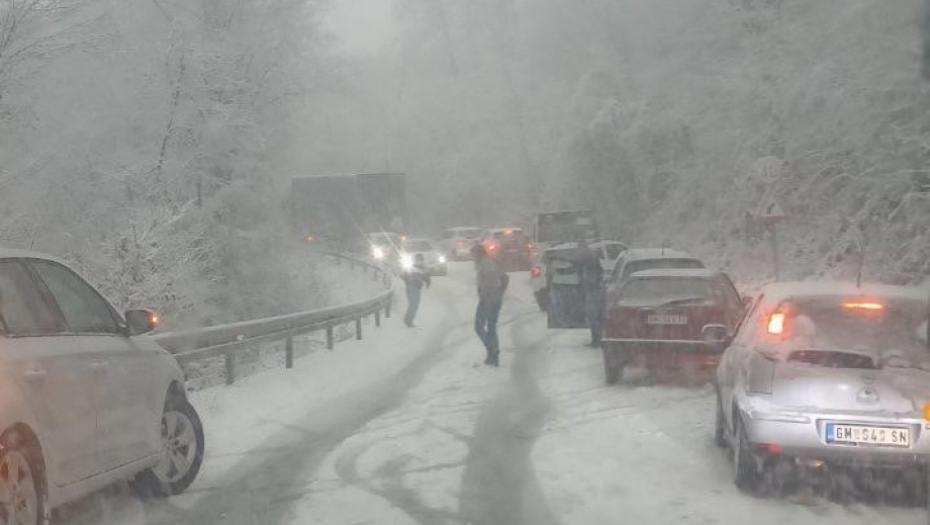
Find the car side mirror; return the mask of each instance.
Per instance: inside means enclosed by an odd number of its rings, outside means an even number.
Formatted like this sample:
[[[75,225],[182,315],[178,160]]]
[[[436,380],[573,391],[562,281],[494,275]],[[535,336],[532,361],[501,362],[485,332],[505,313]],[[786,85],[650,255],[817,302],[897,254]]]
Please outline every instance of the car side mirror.
[[[158,326],[159,320],[157,314],[153,311],[145,309],[135,309],[126,311],[125,316],[129,335],[142,335],[153,331]]]

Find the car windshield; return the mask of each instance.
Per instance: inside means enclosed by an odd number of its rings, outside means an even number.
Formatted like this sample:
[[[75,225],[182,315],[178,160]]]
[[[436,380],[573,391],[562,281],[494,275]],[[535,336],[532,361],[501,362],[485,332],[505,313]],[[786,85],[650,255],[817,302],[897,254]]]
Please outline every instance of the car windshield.
[[[797,298],[787,301],[778,307],[778,312],[785,312],[785,320],[781,335],[766,334],[763,345],[766,352],[788,359],[793,352],[807,352],[810,356],[815,352],[837,352],[870,357],[877,366],[897,368],[920,368],[930,371],[930,351],[927,344],[927,302],[884,298],[854,298],[840,299],[831,298]]]
[[[665,277],[659,278],[639,278],[633,277],[623,287],[619,294],[619,304],[631,306],[647,305],[651,306],[677,302],[687,302],[691,304],[705,304],[714,300],[714,289],[712,283],[706,279]]]
[[[403,243],[403,250],[411,252],[424,252],[433,251],[433,246],[429,241],[414,240]]]

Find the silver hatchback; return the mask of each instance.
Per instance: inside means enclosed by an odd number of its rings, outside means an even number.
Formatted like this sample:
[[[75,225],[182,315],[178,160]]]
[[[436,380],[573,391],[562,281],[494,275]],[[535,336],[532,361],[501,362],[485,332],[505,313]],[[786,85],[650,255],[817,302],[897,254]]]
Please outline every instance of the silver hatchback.
[[[741,489],[755,489],[767,468],[786,464],[801,467],[908,467],[930,460],[930,352],[928,348],[928,297],[926,291],[906,287],[828,283],[777,283],[763,287],[722,359],[716,374],[716,443],[733,451],[735,482]]]

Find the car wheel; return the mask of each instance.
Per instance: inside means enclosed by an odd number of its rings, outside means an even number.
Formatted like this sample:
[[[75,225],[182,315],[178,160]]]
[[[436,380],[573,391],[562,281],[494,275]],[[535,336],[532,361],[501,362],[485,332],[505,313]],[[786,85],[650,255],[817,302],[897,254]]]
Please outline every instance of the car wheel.
[[[602,349],[604,358],[605,378],[607,384],[616,384],[622,380],[623,372],[625,361],[622,349],[613,344],[603,344]]]
[[[718,391],[716,395],[716,406],[717,406],[715,422],[715,433],[714,438],[716,446],[722,449],[726,448],[728,444],[726,437],[725,417]]]
[[[35,465],[30,459],[29,450],[13,440],[4,440],[3,449],[0,453],[0,525],[41,525],[45,523],[46,507],[46,500],[42,489],[43,485]]]
[[[162,440],[162,455],[158,464],[140,473],[133,482],[134,488],[141,496],[162,498],[181,493],[189,487],[199,472],[203,458],[205,443],[202,425],[196,410],[184,397],[170,397],[166,402],[161,424]]]
[[[754,456],[751,450],[751,446],[747,438],[746,433],[740,418],[736,417],[734,423],[734,442],[732,447],[733,453],[734,483],[741,491],[752,492],[758,488],[761,476]]]

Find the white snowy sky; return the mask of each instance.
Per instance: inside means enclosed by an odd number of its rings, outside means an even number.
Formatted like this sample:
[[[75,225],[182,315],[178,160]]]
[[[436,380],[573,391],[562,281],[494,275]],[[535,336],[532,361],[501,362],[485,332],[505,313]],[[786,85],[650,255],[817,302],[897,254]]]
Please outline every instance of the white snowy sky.
[[[338,47],[341,51],[352,54],[372,54],[391,44],[393,37],[393,22],[392,18],[393,0],[334,0],[331,12],[327,18],[327,29],[340,39]]]

